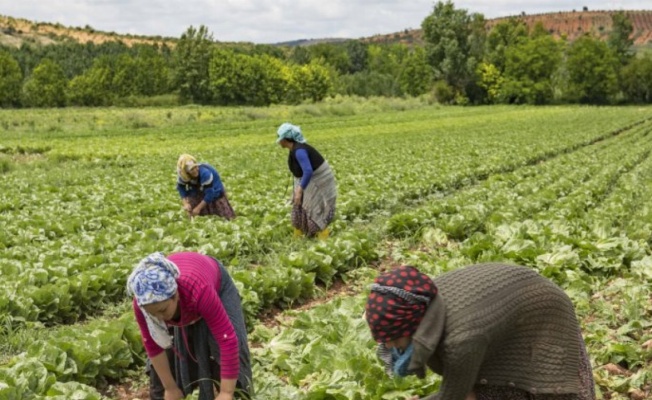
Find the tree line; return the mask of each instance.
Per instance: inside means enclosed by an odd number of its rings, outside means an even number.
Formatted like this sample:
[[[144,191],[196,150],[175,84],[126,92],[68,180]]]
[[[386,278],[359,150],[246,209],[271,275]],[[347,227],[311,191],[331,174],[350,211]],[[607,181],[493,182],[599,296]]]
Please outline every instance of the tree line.
[[[450,1],[435,3],[432,13],[422,21],[424,44],[370,44],[357,40],[292,47],[243,43],[226,44],[216,41],[205,26],[189,27],[173,47],[141,44],[130,47],[118,41],[100,44],[68,42],[45,46],[25,44],[18,48],[0,46],[0,107],[47,107],[155,104],[154,99],[164,98],[176,104],[237,105],[264,106],[277,103],[296,104],[306,101],[319,101],[330,95],[383,96],[431,96],[443,104],[548,104],[571,103],[604,104],[652,102],[652,55],[637,57],[632,49],[632,25],[623,12],[612,14],[613,27],[607,41],[602,41],[587,34],[572,42],[554,36],[539,24],[530,29],[521,19],[513,18],[502,22],[487,30],[483,15],[456,8]]]

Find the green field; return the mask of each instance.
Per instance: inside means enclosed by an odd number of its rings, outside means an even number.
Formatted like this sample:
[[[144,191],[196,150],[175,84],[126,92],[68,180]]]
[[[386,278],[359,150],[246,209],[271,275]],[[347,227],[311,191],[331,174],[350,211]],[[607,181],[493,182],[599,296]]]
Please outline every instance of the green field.
[[[439,386],[439,378],[392,380],[385,377],[362,315],[367,287],[380,268],[408,263],[434,275],[476,262],[502,261],[529,266],[563,287],[576,305],[601,398],[624,399],[649,396],[652,383],[652,204],[652,107],[442,107],[415,100],[374,100],[332,99],[322,104],[263,108],[86,109],[0,110],[0,272],[5,290],[0,293],[0,399],[81,398],[90,399],[113,395],[110,389],[142,374],[144,353],[124,289],[126,276],[140,259],[151,252],[200,251],[226,262],[240,289],[250,331],[258,399],[401,399],[431,393]],[[275,144],[275,127],[287,120],[301,126],[308,141],[328,159],[338,179],[338,209],[331,236],[326,242],[294,238],[289,221],[290,176],[286,164],[287,152]],[[187,220],[175,189],[175,163],[180,153],[190,153],[218,168],[238,217],[231,222],[210,217]],[[336,281],[341,292],[330,300],[292,311],[293,307],[325,296]],[[273,323],[261,324],[259,318],[276,309],[288,310]]]

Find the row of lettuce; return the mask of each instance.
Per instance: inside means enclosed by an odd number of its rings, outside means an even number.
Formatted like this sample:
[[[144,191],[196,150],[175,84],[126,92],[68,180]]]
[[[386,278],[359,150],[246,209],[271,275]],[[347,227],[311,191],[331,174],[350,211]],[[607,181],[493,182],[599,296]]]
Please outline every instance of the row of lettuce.
[[[424,119],[423,111],[396,119],[396,115],[379,120],[370,130],[359,118],[352,120],[343,138],[337,122],[328,123],[322,151],[330,157],[339,181],[338,230],[343,232],[337,241],[316,250],[303,240],[287,244],[292,232],[288,223],[289,178],[282,163],[284,153],[270,158],[267,146],[253,147],[245,152],[218,152],[219,167],[239,216],[233,223],[200,218],[191,224],[182,217],[174,189],[173,163],[183,138],[173,138],[166,152],[172,167],[146,156],[148,136],[134,138],[125,146],[141,149],[124,166],[102,159],[87,161],[80,160],[20,169],[6,175],[3,184],[8,190],[0,194],[0,217],[5,227],[0,234],[0,269],[10,290],[0,294],[0,313],[21,322],[70,323],[96,313],[124,297],[124,280],[138,258],[155,251],[170,252],[191,249],[211,254],[233,267],[237,276],[253,294],[247,309],[251,317],[271,304],[311,297],[310,271],[316,269],[318,280],[328,284],[339,269],[330,267],[331,261],[361,259],[350,249],[364,246],[366,234],[349,227],[383,213],[394,212],[429,194],[456,190],[491,175],[534,164],[610,136],[642,120],[626,114],[615,123],[610,111],[598,116],[579,108],[579,117],[563,109],[531,112],[529,124],[514,118],[512,110],[504,109],[502,113],[476,112],[460,125],[458,116]],[[103,144],[84,137],[66,146],[91,155],[98,144],[120,153],[126,144],[118,138]],[[220,143],[226,148],[245,147],[259,138],[246,137]],[[543,134],[532,127],[553,116],[558,122]],[[278,282],[292,282],[286,292],[276,289]],[[440,123],[441,131],[431,129],[432,123]],[[293,272],[301,265],[304,273]],[[57,148],[57,141],[47,141]]]
[[[652,286],[652,216],[648,204],[652,191],[652,161],[649,134],[652,126],[647,125],[614,140],[602,142],[534,166],[522,168],[510,173],[493,175],[486,181],[390,218],[384,226],[384,233],[395,240],[390,262],[415,265],[432,276],[479,262],[504,261],[530,266],[562,286],[575,304],[594,370],[599,397],[624,400],[648,398],[652,381],[651,308]],[[257,327],[253,339],[269,345],[253,349],[258,364],[256,382],[262,382],[264,398],[311,399],[403,399],[434,393],[441,382],[433,373],[424,380],[388,378],[376,357],[374,344],[363,316],[365,293],[318,306],[307,312],[289,312],[280,328]],[[363,289],[376,275],[375,269],[360,269],[349,274]]]
[[[428,132],[404,135],[395,164],[385,156],[395,139],[394,131],[355,134],[357,145],[376,155],[361,162],[348,154],[331,162],[336,168],[356,172],[340,178],[342,205],[334,236],[326,242],[288,241],[287,208],[279,205],[260,219],[260,193],[251,197],[251,214],[243,203],[241,217],[232,222],[201,220],[180,222],[175,200],[164,193],[167,189],[160,178],[143,192],[116,193],[117,185],[97,194],[83,186],[71,202],[58,201],[73,210],[57,220],[42,218],[64,224],[89,200],[88,193],[101,197],[107,216],[80,218],[79,243],[65,242],[71,233],[64,230],[60,239],[36,236],[26,242],[32,245],[43,243],[34,262],[29,251],[20,259],[20,239],[2,249],[14,255],[1,268],[14,268],[8,287],[17,287],[7,304],[18,304],[19,293],[38,293],[51,299],[42,303],[42,297],[22,296],[32,310],[12,309],[5,311],[14,321],[32,326],[73,320],[124,297],[124,278],[131,268],[124,261],[131,251],[143,254],[163,245],[169,251],[191,248],[228,259],[241,292],[250,325],[261,311],[314,296],[316,280],[329,285],[333,279],[377,259],[384,239],[408,237],[406,244],[418,240],[429,248],[448,249],[444,260],[469,260],[509,259],[530,265],[546,265],[543,273],[563,283],[576,282],[578,260],[591,260],[594,265],[619,267],[618,257],[644,264],[646,249],[643,237],[648,226],[640,214],[640,241],[622,238],[604,229],[600,238],[586,237],[587,228],[580,225],[571,233],[567,231],[590,212],[610,213],[621,203],[620,215],[630,215],[647,193],[635,183],[645,182],[650,147],[646,136],[652,126],[645,118],[620,119],[620,126],[591,125],[588,118],[580,122],[587,125],[577,135],[555,134],[552,128],[546,136],[526,124],[513,124],[511,141],[500,147],[506,136],[491,136],[491,129],[466,136],[460,135],[428,138]],[[143,355],[132,318],[128,314],[117,320],[99,321],[56,329],[47,338],[28,347],[16,344],[16,351],[24,351],[0,370],[0,395],[7,398],[99,396],[93,389],[82,385],[118,378]],[[125,202],[116,204],[106,200],[126,195],[139,204],[145,195],[165,201],[149,204],[152,216],[163,223],[158,227],[145,226],[148,216]],[[328,373],[320,377],[321,387],[305,386],[291,396],[328,396]],[[280,369],[275,361],[261,392],[282,390],[269,375],[283,376],[289,364]],[[87,260],[90,264],[55,268],[57,257]],[[310,379],[315,372],[314,363],[300,369],[305,373],[297,382]],[[34,214],[59,202],[51,198],[28,212]],[[380,199],[363,210],[355,205],[365,197]],[[367,189],[362,185],[389,177],[395,178]],[[386,227],[378,224],[394,211],[405,211],[389,219]],[[346,140],[341,147],[324,146],[336,152],[354,144]],[[356,393],[356,382],[347,384],[346,396]],[[617,193],[630,201],[608,202]],[[15,234],[32,234],[25,223]],[[36,272],[24,267],[32,262],[40,263]],[[361,394],[338,398],[368,398],[369,391]],[[261,190],[274,190],[261,178]],[[513,222],[532,215],[537,217],[520,224]],[[514,120],[514,115],[505,115],[500,123]],[[545,238],[538,248],[535,233]],[[451,152],[433,156],[446,147]],[[59,287],[67,288],[61,293],[51,293]],[[568,243],[557,245],[562,235]],[[470,148],[464,157],[455,154]],[[562,229],[552,223],[562,220]],[[452,161],[456,167],[443,168]],[[47,251],[50,245],[60,252]],[[61,213],[61,207],[49,211]]]

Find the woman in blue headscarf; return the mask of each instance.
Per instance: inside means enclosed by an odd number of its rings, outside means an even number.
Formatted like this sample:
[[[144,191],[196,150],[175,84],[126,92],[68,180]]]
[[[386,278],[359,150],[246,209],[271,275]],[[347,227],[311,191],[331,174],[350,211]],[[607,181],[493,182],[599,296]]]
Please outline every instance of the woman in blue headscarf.
[[[133,296],[134,313],[140,329],[144,347],[148,356],[150,379],[150,400],[180,400],[198,387],[200,400],[221,400],[250,399],[253,395],[253,382],[246,328],[239,294],[235,285],[224,266],[212,257],[192,252],[181,252],[166,256],[161,253],[153,253],[141,260],[127,280],[128,293]],[[215,389],[214,382],[220,385]]]
[[[324,240],[329,234],[328,226],[333,220],[335,211],[337,192],[334,175],[328,163],[316,149],[306,143],[299,126],[284,122],[277,130],[277,142],[280,146],[289,150],[288,166],[295,179],[293,195],[292,225],[295,229],[295,235],[303,234],[309,237],[316,236]]]

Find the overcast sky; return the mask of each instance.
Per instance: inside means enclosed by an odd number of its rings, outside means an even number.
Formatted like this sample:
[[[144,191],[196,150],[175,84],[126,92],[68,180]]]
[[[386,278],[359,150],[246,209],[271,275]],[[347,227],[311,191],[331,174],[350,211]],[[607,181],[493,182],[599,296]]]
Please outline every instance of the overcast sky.
[[[206,25],[217,41],[247,41],[257,43],[274,43],[302,39],[331,38],[358,38],[390,33],[412,28],[419,28],[423,19],[432,12],[435,0],[0,0],[0,14],[40,22],[60,23],[66,26],[81,27],[88,25],[98,30],[126,34],[178,37],[190,26]],[[543,0],[526,1],[522,0],[462,0],[453,2],[456,7],[483,14],[488,18],[513,15],[523,12],[532,13],[579,10],[586,6],[591,10],[652,9],[652,0],[607,1]]]

